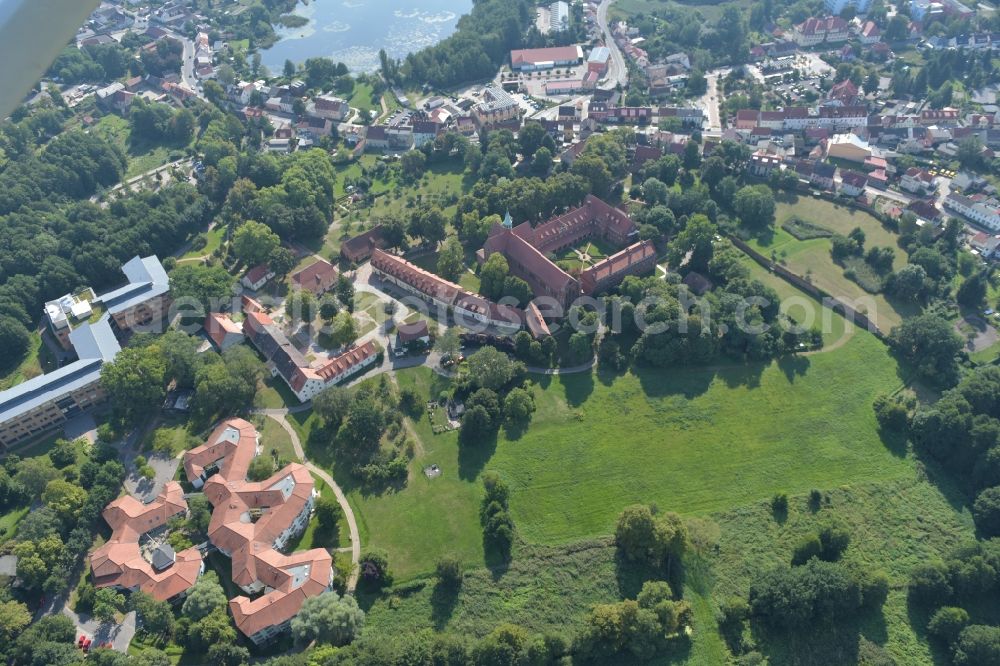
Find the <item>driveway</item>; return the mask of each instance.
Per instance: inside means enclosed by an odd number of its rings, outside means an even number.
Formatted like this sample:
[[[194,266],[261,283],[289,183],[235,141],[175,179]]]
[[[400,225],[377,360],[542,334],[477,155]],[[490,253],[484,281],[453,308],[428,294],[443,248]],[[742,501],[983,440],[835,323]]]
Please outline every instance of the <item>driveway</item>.
[[[63,614],[70,618],[76,626],[76,638],[78,639],[80,635],[84,635],[98,645],[110,642],[112,649],[123,653],[127,652],[129,645],[136,632],[136,615],[134,611],[126,613],[121,624],[107,623],[102,623],[87,615],[79,615],[66,606],[62,609]]]
[[[122,461],[126,468],[127,474],[124,484],[127,491],[137,499],[144,502],[148,502],[154,499],[162,491],[165,484],[174,478],[180,462],[180,457],[171,457],[162,453],[146,452],[147,463],[155,472],[153,479],[147,479],[140,476],[134,462],[136,454],[133,449],[122,450]]]

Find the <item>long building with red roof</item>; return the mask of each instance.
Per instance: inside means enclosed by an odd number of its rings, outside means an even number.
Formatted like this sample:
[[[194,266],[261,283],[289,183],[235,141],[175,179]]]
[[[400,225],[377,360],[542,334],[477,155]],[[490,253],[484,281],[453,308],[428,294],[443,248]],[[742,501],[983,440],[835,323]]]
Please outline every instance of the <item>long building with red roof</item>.
[[[247,595],[234,598],[228,603],[237,628],[256,644],[265,643],[286,629],[307,598],[325,593],[332,583],[333,567],[331,554],[322,548],[285,554],[280,551],[308,525],[315,498],[314,482],[308,470],[299,463],[289,464],[264,481],[253,482],[246,479],[250,464],[260,450],[256,428],[244,419],[234,418],[219,424],[204,444],[187,452],[184,457],[184,470],[192,485],[202,486],[213,511],[208,530],[209,541],[222,553],[232,559],[232,579]]]
[[[266,359],[268,369],[272,376],[281,377],[300,401],[310,400],[323,390],[356,374],[376,361],[378,350],[372,340],[353,347],[324,362],[312,364],[294,346],[279,326],[264,312],[251,311],[246,313],[243,325],[244,334]]]
[[[110,503],[101,514],[112,529],[111,538],[89,556],[95,587],[114,587],[131,591],[141,591],[160,601],[173,599],[185,593],[193,586],[204,569],[200,551],[194,547],[176,553],[166,540],[166,525],[173,516],[184,516],[188,510],[180,484],[171,480],[152,502],[145,504],[130,495],[123,496]]]

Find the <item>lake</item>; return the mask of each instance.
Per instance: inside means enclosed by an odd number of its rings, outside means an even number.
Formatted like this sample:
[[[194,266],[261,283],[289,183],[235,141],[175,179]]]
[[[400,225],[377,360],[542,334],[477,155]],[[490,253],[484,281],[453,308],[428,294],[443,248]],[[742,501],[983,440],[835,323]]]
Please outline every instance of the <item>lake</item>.
[[[309,19],[309,24],[296,28],[276,28],[281,40],[270,48],[261,52],[262,62],[274,75],[281,72],[287,58],[298,64],[310,57],[322,56],[345,63],[352,72],[370,72],[379,68],[378,53],[383,47],[392,58],[403,58],[408,54],[438,42],[452,33],[460,16],[471,11],[472,0],[313,0],[307,3],[300,2],[294,13]]]

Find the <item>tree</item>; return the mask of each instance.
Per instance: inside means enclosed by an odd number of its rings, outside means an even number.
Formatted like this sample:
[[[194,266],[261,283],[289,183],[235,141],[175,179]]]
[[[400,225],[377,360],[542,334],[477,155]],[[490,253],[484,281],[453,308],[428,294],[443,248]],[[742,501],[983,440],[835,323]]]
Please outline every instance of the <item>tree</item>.
[[[263,481],[275,473],[275,464],[273,458],[269,455],[257,455],[251,462],[248,468],[247,475],[248,480],[253,481]]]
[[[683,165],[685,169],[692,170],[699,168],[701,161],[701,146],[697,141],[689,140],[684,144]]]
[[[247,220],[238,226],[233,235],[232,248],[235,255],[249,266],[253,266],[267,262],[273,253],[280,245],[280,238],[267,225],[251,220]]]
[[[348,412],[351,401],[351,395],[347,389],[340,387],[332,386],[322,391],[313,398],[313,410],[320,418],[325,426],[335,430],[339,428]]]
[[[971,308],[977,308],[982,304],[986,297],[988,287],[986,274],[983,270],[964,280],[956,292],[956,301],[961,305]]]
[[[461,585],[463,576],[462,563],[457,557],[451,556],[446,556],[437,562],[436,569],[436,573],[439,583],[448,588],[456,588]]]
[[[498,391],[504,387],[514,376],[516,368],[514,362],[504,353],[491,346],[484,346],[469,356],[466,362],[469,374],[476,386]]]
[[[335,292],[338,300],[352,313],[354,309],[354,304],[355,290],[353,282],[346,276],[340,273],[335,288]]]
[[[245,647],[223,643],[212,645],[209,649],[207,655],[209,662],[214,666],[244,666],[249,663],[250,657],[250,651]]]
[[[48,482],[42,494],[42,502],[49,507],[68,525],[73,523],[87,499],[87,493],[84,489],[77,485],[62,479],[54,479]]]
[[[166,394],[166,363],[157,345],[142,348],[130,347],[121,350],[113,361],[104,363],[101,368],[101,384],[107,393],[116,412],[127,425],[134,425],[154,411],[161,405]]]
[[[930,634],[948,644],[954,643],[961,632],[969,623],[969,614],[962,608],[946,606],[937,610],[929,621],[927,629]]]
[[[189,592],[182,605],[182,612],[184,616],[194,622],[205,618],[220,610],[225,618],[224,610],[228,603],[225,592],[214,573],[207,573],[202,575]]]
[[[516,276],[508,275],[505,279],[504,277],[502,296],[515,299],[519,307],[525,307],[532,299],[534,295],[530,285],[524,280]]]
[[[299,612],[292,620],[291,626],[293,638],[301,646],[313,641],[339,646],[348,644],[359,634],[364,622],[365,614],[358,606],[354,596],[341,597],[335,592],[329,591],[320,595],[307,598],[303,603]]]
[[[95,596],[92,615],[102,623],[109,623],[114,621],[117,613],[121,612],[125,604],[125,600],[124,595],[112,588],[108,587],[97,589]]]
[[[642,185],[643,198],[651,205],[662,204],[666,204],[669,198],[669,189],[663,182],[655,178],[647,178]]]
[[[289,59],[286,59],[283,66],[283,75],[287,78],[293,78],[296,72],[296,67],[294,62]]]
[[[272,252],[268,259],[268,264],[272,271],[278,276],[286,276],[297,264],[297,259],[294,252],[288,248],[280,247],[276,247]]]
[[[19,321],[10,316],[0,316],[0,354],[0,368],[11,368],[22,358],[27,351],[30,343],[30,334],[26,327]]]
[[[439,253],[437,264],[437,273],[441,276],[450,281],[457,281],[465,269],[464,260],[464,251],[457,237],[449,237],[444,243]]]
[[[614,182],[614,177],[606,164],[599,156],[584,154],[574,160],[569,172],[583,178],[588,182],[590,192],[599,198],[606,199],[609,195]]]
[[[921,300],[926,290],[926,285],[928,277],[926,271],[922,266],[914,264],[908,264],[888,277],[885,284],[886,291],[906,301],[915,302]]]
[[[435,350],[439,352],[442,356],[447,354],[452,355],[456,354],[459,350],[461,346],[461,340],[458,330],[454,327],[448,327],[436,339],[434,345]]]
[[[32,499],[40,496],[50,482],[62,476],[47,456],[37,456],[20,460],[17,464],[17,470],[14,476],[14,482],[20,485],[24,490],[27,496]]]
[[[31,622],[32,616],[25,604],[18,601],[10,600],[0,602],[0,644],[6,646],[11,644]]]
[[[504,417],[507,422],[511,424],[521,425],[527,422],[530,418],[535,409],[534,399],[530,392],[522,388],[514,388],[507,395],[504,400]]]
[[[686,227],[671,242],[668,247],[668,263],[675,270],[679,268],[690,251],[688,266],[693,270],[699,271],[707,269],[708,264],[712,257],[712,249],[717,229],[706,216],[698,214],[691,217]]]
[[[616,526],[615,543],[627,559],[644,562],[656,566],[668,563],[672,558],[681,556],[687,547],[687,530],[677,515],[672,513],[654,514],[648,505],[634,505],[623,509]]]
[[[480,271],[480,293],[487,298],[491,300],[498,300],[502,296],[504,281],[509,272],[509,267],[506,259],[503,254],[498,252],[490,255],[487,259]]]
[[[326,531],[330,531],[335,528],[342,515],[342,511],[339,504],[335,498],[328,495],[323,495],[316,501],[315,512],[319,527]]]
[[[426,156],[421,150],[409,150],[400,156],[400,163],[402,172],[405,178],[411,182],[420,178],[423,174],[426,167]]]
[[[1000,536],[1000,486],[985,489],[977,496],[973,505],[973,514],[979,532],[988,537]]]
[[[170,602],[158,600],[140,590],[130,594],[126,607],[130,610],[134,610],[143,630],[152,635],[169,635],[173,633],[174,623],[174,618]]]
[[[198,621],[190,621],[189,618],[183,618],[181,627],[186,625],[185,644],[196,653],[206,653],[210,647],[217,645],[225,645],[234,643],[236,639],[236,633],[231,621],[224,608],[220,607]]]
[[[518,137],[519,149],[525,159],[531,159],[542,146],[542,142],[547,133],[544,128],[539,122],[526,122],[518,132]]]
[[[228,304],[233,296],[236,279],[221,266],[205,266],[194,264],[185,264],[176,268],[170,275],[171,291],[175,301],[188,301],[198,305],[201,309],[197,316],[204,316],[205,311],[220,311],[220,304]]]
[[[548,148],[542,145],[535,153],[531,162],[531,169],[533,174],[543,177],[549,173],[552,168],[554,161],[552,151]]]
[[[347,412],[345,421],[340,431],[340,435],[348,442],[363,446],[373,446],[378,443],[385,427],[385,417],[379,405],[371,397],[361,399],[355,399],[350,405]]]
[[[962,339],[956,334],[948,321],[934,314],[922,314],[905,320],[901,324],[893,328],[889,337],[890,344],[901,356],[912,364],[919,374],[932,381],[945,385],[954,384],[957,379],[958,369],[955,357],[962,348]]]
[[[362,576],[367,583],[376,587],[391,584],[392,576],[389,566],[388,554],[384,550],[378,549],[371,549],[363,553],[359,561],[359,568]]]
[[[313,293],[305,289],[297,289],[286,299],[285,308],[285,312],[290,322],[304,324],[308,326],[315,320],[318,314],[318,304]]]
[[[351,344],[358,338],[358,329],[352,314],[346,311],[342,311],[335,316],[331,324],[331,331],[330,336],[335,345],[346,346]]]
[[[1000,627],[977,625],[971,625],[964,628],[959,634],[954,646],[953,663],[957,666],[974,666],[1000,663]]]
[[[759,229],[770,225],[774,223],[775,205],[773,194],[770,188],[766,185],[745,186],[736,192],[733,202],[733,209],[744,225],[755,229]]]

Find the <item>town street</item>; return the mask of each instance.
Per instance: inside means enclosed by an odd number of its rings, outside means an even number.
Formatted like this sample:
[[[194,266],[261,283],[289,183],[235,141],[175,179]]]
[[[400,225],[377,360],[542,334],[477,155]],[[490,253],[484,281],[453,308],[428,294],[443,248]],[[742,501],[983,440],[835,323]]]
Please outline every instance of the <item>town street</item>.
[[[596,18],[599,27],[604,35],[605,43],[611,54],[606,80],[601,85],[601,89],[613,89],[619,84],[624,88],[628,82],[628,73],[623,54],[614,39],[608,24],[607,13],[612,0],[602,0],[597,9]]]

